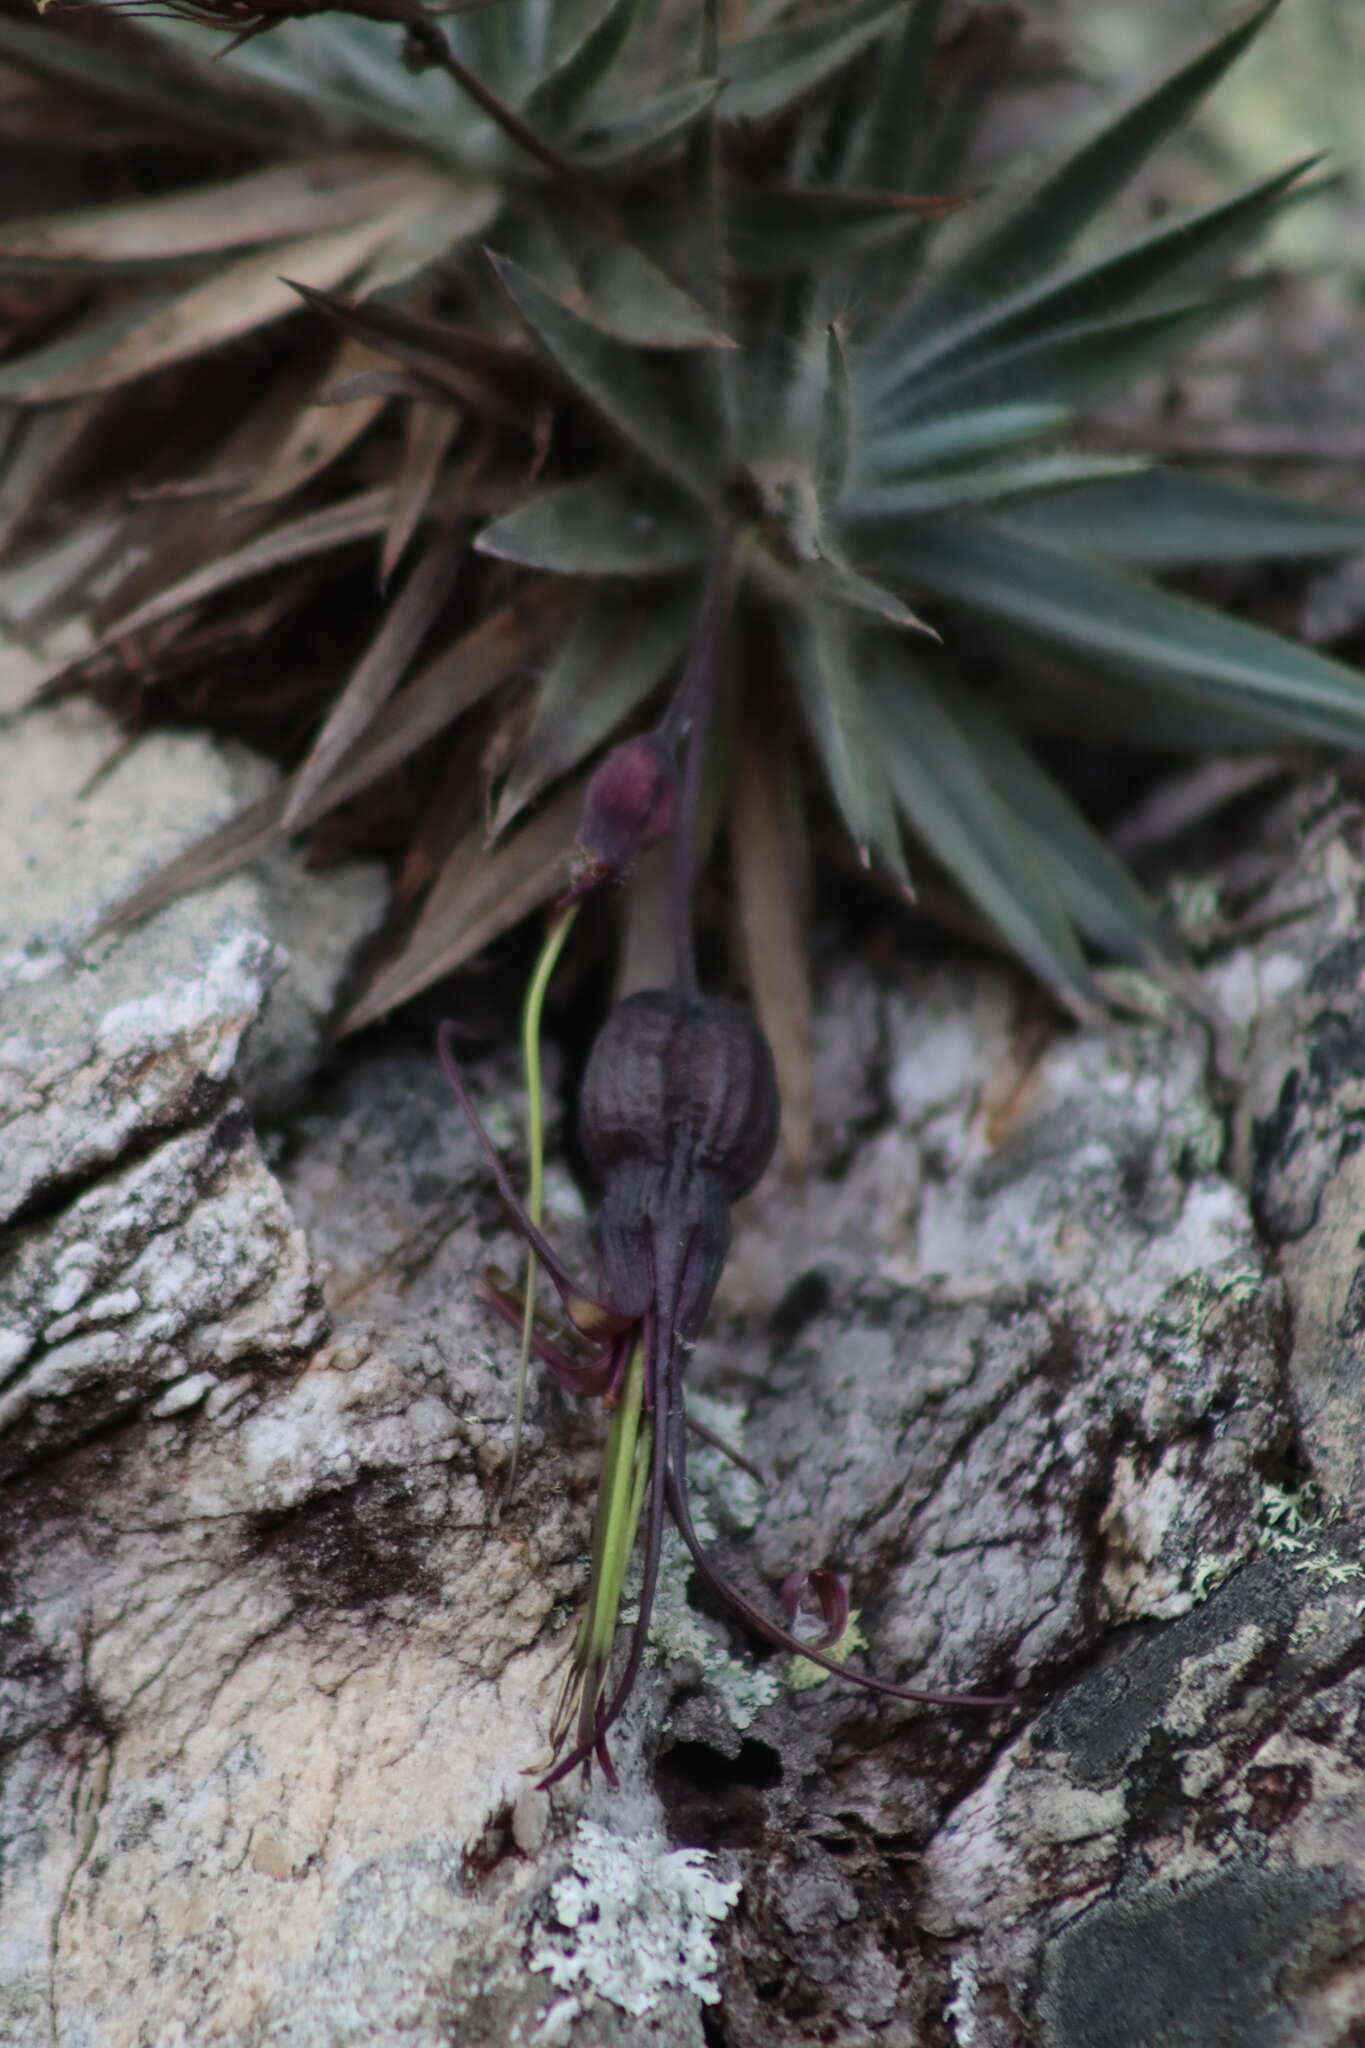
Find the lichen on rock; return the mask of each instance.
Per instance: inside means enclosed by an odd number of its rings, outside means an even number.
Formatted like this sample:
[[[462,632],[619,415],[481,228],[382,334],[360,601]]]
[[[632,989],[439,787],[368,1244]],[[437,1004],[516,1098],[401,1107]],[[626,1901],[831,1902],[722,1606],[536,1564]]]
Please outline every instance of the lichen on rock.
[[[268,1089],[285,1122],[264,1146],[240,1094],[291,940],[255,883],[222,884],[71,966],[78,919],[42,895],[7,957],[3,1115],[14,1147],[0,1340],[0,2037],[17,2048],[274,2048],[404,2038],[418,2048],[621,2048],[638,2038],[761,2048],[1022,2048],[1148,2048],[1173,2011],[1191,2042],[1346,2048],[1365,2008],[1358,1870],[1365,1858],[1359,1454],[1354,1200],[1360,875],[1355,801],[1320,787],[1312,837],[1293,822],[1262,908],[1206,965],[1230,1022],[1217,1051],[1195,1020],[1069,1033],[1042,1021],[1013,978],[977,961],[833,966],[818,1000],[815,1170],[806,1196],[777,1180],[738,1212],[732,1263],[688,1375],[703,1417],[772,1475],[764,1491],[699,1447],[692,1462],[718,1552],[757,1601],[799,1567],[844,1570],[863,1618],[866,1667],[908,1681],[1018,1691],[1009,1719],[867,1702],[832,1679],[804,1692],[698,1600],[682,1559],[670,1562],[644,1689],[620,1742],[624,1792],[534,1789],[585,1570],[601,1418],[533,1385],[520,1491],[501,1511],[516,1351],[473,1300],[471,1275],[515,1256],[477,1156],[424,1047],[390,1039],[350,1053],[300,1099]],[[36,773],[19,859],[87,828]],[[226,807],[233,771],[209,753],[167,802]],[[514,1142],[520,1109],[507,1056],[473,1078]],[[559,1166],[547,1188],[557,1238],[585,1235],[584,1199]],[[102,729],[71,727],[93,766]]]
[[[740,1880],[717,1876],[712,1855],[697,1849],[671,1849],[663,1837],[615,1834],[590,1820],[581,1822],[570,1847],[570,1870],[550,1886],[546,1933],[530,1958],[531,1969],[547,1972],[558,1989],[599,1996],[637,2018],[655,2011],[665,1993],[676,1990],[712,2005],[720,1998],[715,1981],[715,1924],[724,1920],[740,1894]]]

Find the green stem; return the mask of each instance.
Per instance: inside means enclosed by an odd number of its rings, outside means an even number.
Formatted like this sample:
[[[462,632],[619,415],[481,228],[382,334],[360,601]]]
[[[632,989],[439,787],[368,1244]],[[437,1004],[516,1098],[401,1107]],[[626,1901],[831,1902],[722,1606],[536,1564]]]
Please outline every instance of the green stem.
[[[589,1591],[576,1636],[570,1684],[563,1700],[553,1739],[556,1752],[576,1720],[580,1740],[589,1740],[610,1662],[629,1563],[634,1550],[651,1464],[654,1426],[644,1409],[644,1351],[636,1344],[612,1418],[597,1498]]]
[[[644,1379],[643,1348],[636,1345],[611,1423],[594,1528],[593,1573],[582,1641],[587,1656],[603,1672],[611,1653],[628,1564],[634,1547],[650,1460],[652,1427],[647,1418],[642,1424]]]
[[[540,1051],[541,1025],[546,992],[577,914],[577,906],[573,904],[552,918],[528,988],[522,1012],[521,1045],[527,1096],[527,1131],[529,1162],[529,1181],[526,1209],[538,1228],[542,1220],[544,1181],[544,1138],[543,1093]],[[521,1342],[514,1405],[513,1452],[502,1499],[509,1499],[516,1480],[524,1421],[525,1401],[535,1315],[535,1288],[539,1262],[533,1249],[527,1251]]]

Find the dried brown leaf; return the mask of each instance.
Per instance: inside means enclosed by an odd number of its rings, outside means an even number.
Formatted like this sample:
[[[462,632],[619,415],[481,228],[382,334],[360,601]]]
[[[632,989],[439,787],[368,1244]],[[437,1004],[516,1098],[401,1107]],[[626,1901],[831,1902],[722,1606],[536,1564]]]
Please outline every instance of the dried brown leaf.
[[[269,247],[236,261],[134,323],[110,347],[78,365],[26,384],[13,394],[25,403],[41,403],[111,388],[209,348],[218,346],[293,312],[298,298],[280,273],[318,286],[336,285],[361,268],[421,205],[427,174],[413,172],[407,197],[366,221]]]
[[[283,787],[276,789],[160,867],[147,880],[118,900],[104,913],[92,936],[145,917],[185,892],[207,885],[268,851],[277,838],[286,792]]]
[[[534,588],[489,616],[427,666],[378,716],[300,813],[296,829],[307,826],[393,769],[482,697],[533,658],[562,623],[566,610],[563,590],[548,584]],[[143,917],[190,888],[201,886],[257,857],[279,838],[291,790],[284,784],[165,865],[104,915],[99,931]]]
[[[308,235],[370,219],[388,212],[411,191],[411,168],[377,151],[350,150],[309,156],[245,176],[155,198],[108,204],[14,221],[0,228],[0,258],[77,262],[106,266],[139,261],[163,261]]]
[[[393,886],[393,907],[400,914],[415,906],[458,843],[482,819],[484,784],[470,772],[470,753],[477,751],[477,735],[473,733],[447,748],[438,773],[427,788],[425,800],[411,830]],[[497,714],[497,706],[486,705],[472,715],[477,722]]]
[[[394,491],[384,486],[271,530],[258,539],[184,577],[137,608],[119,617],[101,634],[98,652],[256,575],[341,547],[384,531],[393,510]]]
[[[316,365],[305,355],[289,360],[270,382],[258,387],[224,438],[207,453],[198,446],[197,422],[204,400],[192,389],[184,407],[194,461],[208,460],[208,473],[158,475],[155,490],[125,525],[126,550],[132,566],[102,595],[91,619],[97,634],[184,579],[245,547],[271,518],[268,508],[243,505],[236,495],[288,433],[316,378]],[[129,399],[124,393],[109,393],[100,401],[110,413],[129,412]],[[184,492],[216,492],[218,503],[185,503]],[[170,463],[183,459],[172,432]],[[163,491],[180,502],[156,503]],[[178,380],[157,379],[158,385]]]
[[[492,342],[484,334],[411,314],[386,304],[353,305],[302,280],[289,279],[303,299],[349,335],[404,366],[426,382],[453,395],[487,421],[520,433],[525,429],[527,406],[525,394],[531,373],[530,361],[513,348]]]
[[[380,399],[427,400],[439,395],[435,387],[415,375],[396,368],[381,368],[364,371],[331,384],[319,392],[314,404],[320,407],[346,406],[364,399]]]
[[[547,582],[531,588],[492,613],[440,655],[428,662],[394,700],[386,705],[299,821],[305,824],[394,767],[500,683],[526,666],[564,625],[572,596],[555,583]]]
[[[580,780],[559,793],[522,831],[489,854],[485,849],[483,828],[478,824],[452,851],[411,934],[396,960],[388,963],[344,1020],[340,1031],[347,1034],[374,1020],[455,969],[562,888],[568,879],[571,848],[582,805],[584,784]]]
[[[52,413],[25,416],[18,430],[23,437],[7,445],[0,489],[0,555],[8,552],[28,524],[49,510],[53,493],[76,448],[82,443],[98,412],[100,401],[93,400]]]
[[[449,532],[441,531],[430,541],[396,599],[390,605],[376,637],[344,685],[307,759],[296,773],[282,829],[293,831],[353,742],[357,740],[401,680],[452,588],[458,553]]]
[[[344,339],[315,385],[311,396],[303,401],[280,441],[239,502],[243,507],[262,505],[288,495],[331,464],[366,431],[384,407],[389,393],[355,393],[341,402],[332,402],[337,385],[374,373],[375,358],[372,351],[355,341]]]
[[[460,422],[459,415],[446,405],[417,401],[410,406],[405,427],[404,446],[396,481],[394,505],[381,553],[380,580],[386,586],[408,546],[428,506],[445,457]]]

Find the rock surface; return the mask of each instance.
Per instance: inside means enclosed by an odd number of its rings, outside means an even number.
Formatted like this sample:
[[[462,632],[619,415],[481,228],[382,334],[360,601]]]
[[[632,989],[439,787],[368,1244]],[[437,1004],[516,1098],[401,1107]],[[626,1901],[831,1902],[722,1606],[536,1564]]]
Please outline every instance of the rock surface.
[[[424,1046],[380,1041],[324,1074],[263,1149],[243,1101],[289,940],[283,900],[247,877],[188,900],[74,969],[60,950],[112,889],[128,826],[115,771],[77,814],[55,772],[18,775],[32,812],[16,841],[42,877],[6,940],[7,1213],[0,1377],[0,2038],[18,2048],[317,2048],[402,2039],[422,2048],[639,2042],[1073,2048],[1348,2044],[1365,2026],[1365,1568],[1350,1511],[1358,1492],[1359,1250],[1350,1228],[1359,1119],[1361,817],[1334,787],[1299,793],[1262,868],[1201,906],[1208,981],[1230,1021],[1215,1046],[1196,1023],[1060,1033],[1015,979],[984,964],[838,965],[820,991],[816,1172],[804,1195],[776,1181],[749,1201],[694,1377],[773,1478],[763,1499],[700,1453],[697,1478],[719,1551],[760,1601],[794,1564],[832,1563],[850,1576],[871,1668],[909,1682],[1013,1694],[1011,1707],[948,1713],[871,1700],[833,1682],[802,1689],[688,1600],[686,1562],[669,1557],[657,1656],[621,1745],[622,1792],[534,1789],[584,1566],[601,1419],[534,1389],[519,1493],[500,1517],[515,1348],[472,1302],[471,1277],[516,1257],[477,1156]],[[150,857],[241,794],[211,749],[175,740],[137,802],[165,794]],[[475,1076],[499,1139],[515,1146],[518,1105],[505,1058]],[[552,1233],[582,1247],[583,1206],[562,1172],[550,1184]],[[59,879],[82,835],[97,851],[80,904]],[[341,883],[335,928],[364,922]]]

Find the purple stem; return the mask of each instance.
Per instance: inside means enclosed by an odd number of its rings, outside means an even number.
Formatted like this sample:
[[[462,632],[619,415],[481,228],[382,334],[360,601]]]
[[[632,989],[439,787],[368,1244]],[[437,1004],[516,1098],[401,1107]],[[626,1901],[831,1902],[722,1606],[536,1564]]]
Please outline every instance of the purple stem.
[[[720,542],[712,557],[696,628],[677,693],[659,728],[659,737],[670,745],[687,735],[678,818],[674,833],[670,899],[675,958],[675,983],[679,992],[692,998],[698,991],[692,933],[692,895],[697,849],[698,816],[719,643],[734,597],[734,566],[729,542]]]
[[[573,1396],[599,1396],[609,1392],[617,1375],[616,1358],[620,1340],[599,1350],[596,1356],[587,1360],[576,1359],[538,1328],[532,1328],[531,1348],[539,1362],[544,1364],[564,1391]],[[502,1320],[520,1334],[524,1312],[519,1302],[485,1278],[475,1288],[480,1297]]]
[[[712,1431],[689,1413],[686,1418],[688,1429],[703,1442],[751,1477],[766,1491],[771,1490],[772,1481],[762,1468],[749,1459],[720,1435]]]
[[[572,1324],[590,1337],[618,1336],[633,1320],[622,1316],[581,1289],[524,1207],[474,1105],[453,1047],[453,1027],[447,1020],[438,1030],[438,1050],[443,1068],[492,1171],[500,1195],[519,1229],[555,1285]],[[592,1325],[585,1330],[581,1317],[585,1310],[592,1313]]]
[[[988,1710],[1017,1704],[1013,1696],[989,1696],[920,1690],[898,1685],[864,1673],[851,1671],[814,1644],[802,1641],[766,1616],[730,1583],[706,1555],[694,1528],[687,1499],[685,1473],[685,1443],[681,1428],[675,1429],[667,1482],[669,1510],[699,1573],[716,1594],[759,1639],[809,1661],[863,1689],[886,1696],[921,1704]]]

